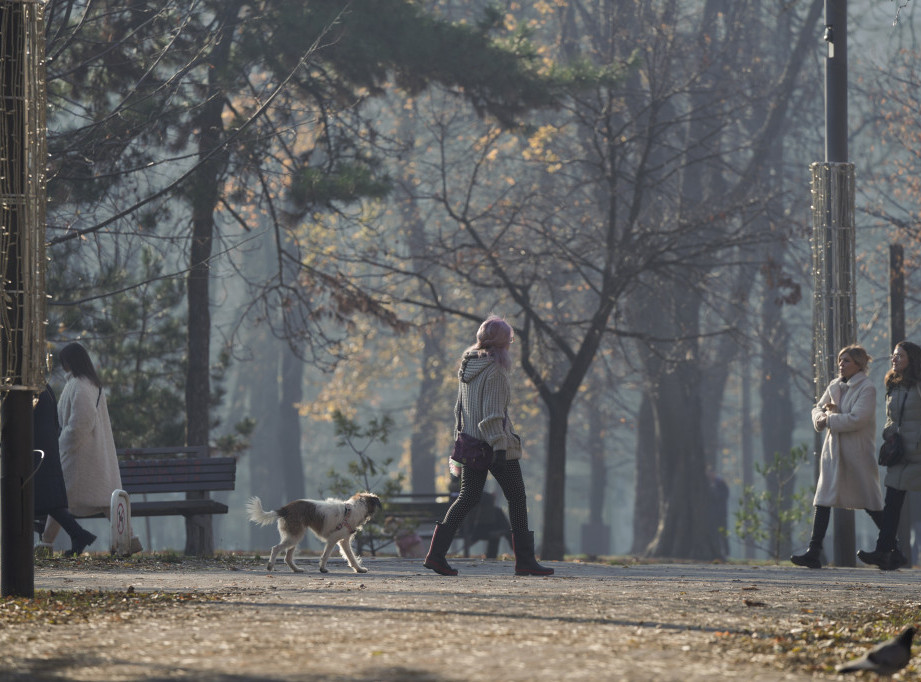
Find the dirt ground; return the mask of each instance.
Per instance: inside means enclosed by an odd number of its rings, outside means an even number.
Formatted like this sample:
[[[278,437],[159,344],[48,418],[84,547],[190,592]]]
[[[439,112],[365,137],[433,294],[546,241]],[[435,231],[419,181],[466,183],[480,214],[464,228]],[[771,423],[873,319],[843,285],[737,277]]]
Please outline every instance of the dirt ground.
[[[870,568],[828,568],[817,571],[786,566],[548,562],[557,572],[550,578],[515,577],[512,561],[452,560],[462,575],[447,579],[424,569],[419,559],[365,558],[369,573],[355,575],[341,560],[331,561],[329,574],[319,574],[315,557],[298,559],[306,573],[293,574],[283,565],[270,574],[255,560],[231,566],[181,562],[160,571],[128,566],[97,568],[58,564],[36,567],[35,590],[63,592],[99,589],[129,593],[190,593],[209,597],[207,601],[184,603],[157,610],[103,611],[81,622],[25,622],[0,625],[0,680],[364,680],[433,682],[547,680],[782,680],[835,679],[834,664],[854,656],[895,627],[890,617],[898,610],[921,613],[918,569],[886,573]],[[921,661],[912,662],[896,679],[921,679]]]

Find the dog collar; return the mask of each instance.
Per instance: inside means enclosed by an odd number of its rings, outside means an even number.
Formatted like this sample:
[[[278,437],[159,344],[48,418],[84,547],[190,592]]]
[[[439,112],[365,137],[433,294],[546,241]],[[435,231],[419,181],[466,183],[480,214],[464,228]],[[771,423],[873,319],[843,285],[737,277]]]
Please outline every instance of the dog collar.
[[[334,530],[340,530],[344,527],[348,529],[350,533],[355,533],[355,529],[347,522],[347,517],[351,510],[351,505],[345,505],[345,509],[344,518],[342,522]]]

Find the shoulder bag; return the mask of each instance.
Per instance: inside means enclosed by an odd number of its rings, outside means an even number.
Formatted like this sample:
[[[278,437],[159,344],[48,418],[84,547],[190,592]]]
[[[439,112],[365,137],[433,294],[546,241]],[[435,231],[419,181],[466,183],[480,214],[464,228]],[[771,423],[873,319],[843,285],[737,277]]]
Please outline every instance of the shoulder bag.
[[[897,464],[903,459],[904,453],[904,447],[900,433],[901,423],[908,392],[905,392],[899,413],[899,417],[896,429],[887,437],[885,437],[879,451],[878,460],[879,465],[884,466],[892,466]]]
[[[493,449],[488,442],[478,439],[463,432],[461,420],[462,410],[457,413],[456,430],[457,436],[455,441],[451,458],[456,463],[481,471],[488,470],[492,464],[495,456]]]

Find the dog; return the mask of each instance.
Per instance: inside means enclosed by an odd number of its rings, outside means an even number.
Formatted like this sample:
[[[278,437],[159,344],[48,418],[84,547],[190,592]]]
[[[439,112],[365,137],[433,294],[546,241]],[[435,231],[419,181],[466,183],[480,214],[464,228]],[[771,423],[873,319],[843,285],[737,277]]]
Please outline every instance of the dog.
[[[266,570],[272,571],[279,552],[285,550],[285,563],[296,573],[304,572],[293,562],[294,552],[308,529],[326,544],[319,563],[319,572],[328,573],[326,566],[334,546],[338,544],[341,554],[356,573],[365,573],[369,570],[363,567],[354,553],[351,542],[353,536],[382,506],[379,497],[370,493],[357,493],[347,500],[342,500],[330,498],[324,501],[305,499],[293,501],[274,511],[264,511],[260,497],[251,497],[247,504],[250,521],[265,526],[277,521],[281,542],[272,548]]]

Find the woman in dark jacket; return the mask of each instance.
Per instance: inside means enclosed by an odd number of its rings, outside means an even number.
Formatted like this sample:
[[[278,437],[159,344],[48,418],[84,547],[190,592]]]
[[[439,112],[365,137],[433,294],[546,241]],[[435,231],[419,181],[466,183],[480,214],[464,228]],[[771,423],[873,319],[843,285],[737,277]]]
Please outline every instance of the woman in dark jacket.
[[[881,526],[874,551],[858,551],[857,557],[865,563],[878,566],[881,570],[895,570],[908,564],[907,558],[902,554],[897,545],[897,528],[906,491],[921,490],[921,347],[911,342],[903,341],[895,345],[891,361],[891,369],[885,377],[886,395],[886,422],[883,432],[883,439],[898,429],[901,436],[904,453],[901,461],[888,467],[884,481],[885,487],[885,499]]]
[[[96,536],[83,528],[76,520],[69,509],[64,478],[60,458],[58,439],[60,428],[58,419],[56,398],[50,386],[46,386],[39,396],[33,410],[33,449],[42,451],[44,455],[39,465],[39,456],[36,452],[36,462],[38,469],[34,478],[34,515],[37,520],[49,515],[58,522],[71,538],[72,547],[67,555],[79,555],[96,540]]]

